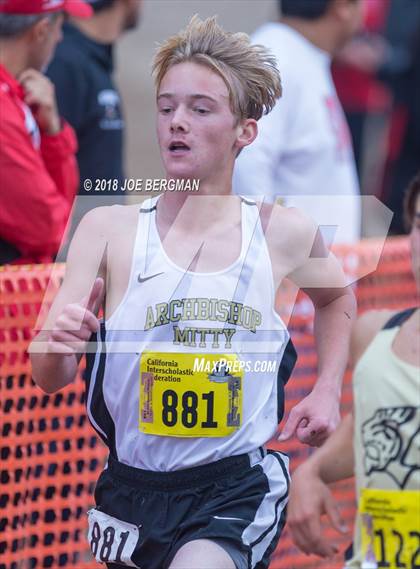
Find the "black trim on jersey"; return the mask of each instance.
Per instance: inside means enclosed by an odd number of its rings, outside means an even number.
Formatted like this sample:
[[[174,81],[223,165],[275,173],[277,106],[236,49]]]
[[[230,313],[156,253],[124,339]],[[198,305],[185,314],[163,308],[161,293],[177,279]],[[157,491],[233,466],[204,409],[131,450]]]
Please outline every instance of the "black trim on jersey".
[[[277,530],[274,536],[260,561],[255,565],[254,569],[258,569],[258,567],[266,567],[266,563],[277,544],[278,540],[278,536],[281,532],[286,522],[286,512],[287,508],[283,508],[279,519],[278,515],[278,511],[281,504],[289,494],[289,485],[290,485],[288,473],[281,458],[276,451],[268,450],[267,453],[275,457],[279,463],[284,475],[287,484],[287,488],[284,494],[276,501],[275,508],[275,518],[271,525],[266,528],[256,540],[249,544],[251,551],[249,557],[249,566],[251,569],[251,564],[252,548],[263,540],[273,529],[277,524]]]
[[[82,373],[82,377],[85,383],[86,396],[85,398],[87,403],[88,394],[90,386],[91,379],[96,355],[96,352],[89,351],[85,355],[86,362],[86,366]],[[89,339],[89,345],[93,345],[97,343],[97,333],[93,333]]]
[[[155,205],[150,208],[140,208],[140,212],[143,213],[150,213],[157,209],[156,203]]]
[[[156,203],[155,205],[150,208],[140,208],[140,212],[143,213],[150,213],[157,209]],[[248,200],[247,199],[242,197],[243,196],[239,196],[241,201],[247,205],[256,206],[257,204],[256,202]]]
[[[391,329],[395,327],[401,327],[405,321],[409,319],[413,313],[417,310],[416,306],[415,308],[410,308],[400,312],[391,317],[389,321],[383,326],[383,330],[387,329]]]
[[[118,459],[115,438],[115,425],[113,420],[106,405],[103,392],[103,385],[106,363],[106,331],[105,324],[102,322],[100,326],[100,337],[102,344],[102,349],[100,354],[94,387],[91,400],[90,412],[96,423],[106,435],[106,438],[92,423],[92,426],[107,446],[109,447],[110,453],[114,458]],[[88,405],[88,399],[89,389],[92,378],[92,374],[96,358],[97,352],[86,354],[87,367],[84,376],[86,383],[86,405]],[[97,334],[94,334],[90,341],[97,342]]]
[[[280,423],[284,415],[285,399],[284,387],[287,383],[292,373],[297,361],[297,353],[291,339],[288,340],[277,374],[277,411],[278,423]]]
[[[352,542],[347,548],[344,553],[344,559],[346,562],[351,560],[354,554],[353,549],[354,551],[354,546]]]

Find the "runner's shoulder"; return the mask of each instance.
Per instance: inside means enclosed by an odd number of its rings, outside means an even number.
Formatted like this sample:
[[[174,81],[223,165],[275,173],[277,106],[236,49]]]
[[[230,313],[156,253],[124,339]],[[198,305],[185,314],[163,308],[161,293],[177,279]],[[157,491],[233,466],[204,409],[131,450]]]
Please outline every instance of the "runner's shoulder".
[[[130,225],[132,225],[132,232],[135,233],[137,225],[138,213],[138,205],[130,206],[113,205],[94,208],[86,213],[80,222],[76,230],[70,245],[67,257],[67,272],[82,265],[93,264],[97,264],[99,258],[101,265],[101,272],[105,271],[107,255],[105,255],[106,248],[114,242],[121,243],[121,239],[124,241],[126,235],[130,234]]]
[[[101,237],[110,238],[115,231],[126,229],[132,224],[137,225],[139,207],[138,203],[133,205],[119,205],[103,206],[95,208],[86,213],[82,219],[77,230],[78,232],[87,233]]]
[[[302,259],[309,256],[315,244],[318,233],[318,227],[314,220],[301,210],[294,207],[285,207],[279,204],[262,204],[260,213],[262,224],[266,234],[267,240],[271,242],[275,246],[280,246],[282,250],[288,251],[294,255],[299,255]]]
[[[309,233],[312,234],[316,231],[317,227],[313,219],[300,209],[293,207],[286,207],[277,203],[275,204],[262,204],[261,207],[260,213],[262,221],[268,225],[268,227],[272,227],[277,230],[277,234],[285,235],[285,230],[294,237],[306,238]]]
[[[384,310],[371,310],[366,312],[359,316],[354,325],[351,338],[351,360],[354,366],[361,357],[378,333],[385,325],[398,311],[396,310],[382,309]]]

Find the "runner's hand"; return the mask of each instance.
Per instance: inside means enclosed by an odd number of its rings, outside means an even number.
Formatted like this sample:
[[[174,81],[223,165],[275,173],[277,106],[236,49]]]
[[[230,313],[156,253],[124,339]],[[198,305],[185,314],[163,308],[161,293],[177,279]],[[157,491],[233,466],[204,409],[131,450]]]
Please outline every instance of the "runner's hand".
[[[291,410],[285,425],[278,439],[281,442],[288,440],[296,433],[297,437],[302,443],[318,447],[322,445],[328,437],[337,427],[340,421],[339,398],[336,391],[327,389],[320,386],[315,386],[311,393],[295,406]]]
[[[303,464],[292,476],[290,495],[289,499],[287,521],[294,542],[305,554],[315,554],[322,557],[329,557],[338,553],[338,547],[322,534],[321,515],[326,514],[331,525],[339,532],[343,534],[348,531],[340,515],[338,508],[328,487],[317,474]]]
[[[99,308],[103,298],[104,290],[104,282],[102,278],[97,278],[94,284],[90,295],[85,297],[78,303],[73,303],[66,306],[58,317],[53,328],[50,333],[48,344],[48,352],[65,355],[73,355],[77,353],[83,353],[91,334],[99,330],[100,325],[96,313]]]

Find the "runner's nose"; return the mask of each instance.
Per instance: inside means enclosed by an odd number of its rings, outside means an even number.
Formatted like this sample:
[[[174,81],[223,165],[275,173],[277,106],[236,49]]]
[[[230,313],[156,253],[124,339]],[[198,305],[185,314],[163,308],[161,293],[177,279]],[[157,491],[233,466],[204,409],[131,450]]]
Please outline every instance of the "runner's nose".
[[[182,107],[178,107],[173,113],[171,123],[171,132],[175,132],[179,131],[184,132],[189,132],[189,127],[185,111]]]

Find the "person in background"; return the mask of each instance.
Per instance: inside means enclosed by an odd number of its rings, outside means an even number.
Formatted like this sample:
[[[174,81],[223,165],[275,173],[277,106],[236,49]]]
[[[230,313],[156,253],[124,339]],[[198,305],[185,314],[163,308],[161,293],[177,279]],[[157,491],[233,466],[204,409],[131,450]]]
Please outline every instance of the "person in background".
[[[343,107],[351,133],[357,169],[363,193],[377,193],[378,176],[374,176],[374,181],[367,185],[365,172],[372,159],[372,155],[376,150],[383,154],[382,145],[377,144],[375,149],[366,146],[367,141],[366,136],[373,130],[371,136],[385,137],[384,129],[391,110],[392,102],[392,94],[389,88],[378,78],[378,70],[384,62],[387,55],[391,52],[389,43],[385,39],[384,35],[390,4],[390,0],[371,0],[363,3],[363,25],[360,30],[343,48],[335,57],[332,68],[333,77],[339,99]],[[375,162],[383,162],[384,157],[380,155]]]
[[[1,0],[0,5],[0,247],[0,263],[35,263],[52,261],[60,246],[78,185],[78,171],[75,156],[77,144],[73,129],[59,116],[53,85],[42,73],[61,38],[61,29],[65,13],[84,18],[91,16],[91,7],[79,0],[47,2],[40,0]]]
[[[362,4],[359,0],[284,0],[279,3],[282,19],[264,25],[253,34],[253,43],[266,45],[275,53],[285,93],[270,115],[259,120],[259,136],[253,145],[243,150],[235,165],[234,192],[244,195],[264,195],[266,200],[272,201],[281,196],[286,204],[305,208],[315,220],[325,219],[325,202],[319,200],[319,195],[340,196],[351,196],[355,198],[343,203],[329,201],[328,224],[341,227],[336,241],[354,242],[359,238],[360,218],[359,187],[349,132],[332,80],[330,66],[332,56],[359,30]],[[304,202],[295,200],[294,196],[307,196]]]
[[[417,7],[417,29],[410,37],[410,50],[407,58],[409,63],[405,72],[394,77],[394,108],[389,139],[390,149],[394,149],[393,154],[389,151],[383,185],[382,198],[385,204],[395,213],[391,227],[391,233],[396,234],[404,233],[404,217],[402,209],[402,201],[401,197],[409,181],[420,168],[420,108],[419,104],[420,96],[420,6],[417,2],[413,7]]]
[[[370,0],[364,3],[364,28],[343,48],[335,59],[333,67],[333,78],[351,130],[356,160],[363,194],[376,194],[394,213],[391,226],[391,233],[404,234],[404,223],[401,198],[407,185],[420,167],[419,126],[416,116],[418,112],[420,53],[420,3],[416,0]]]
[[[89,20],[72,19],[64,24],[63,31],[64,37],[47,71],[49,77],[55,85],[60,112],[73,127],[77,135],[79,146],[77,157],[80,170],[80,195],[90,195],[84,188],[85,179],[117,180],[119,189],[124,181],[123,150],[124,122],[119,94],[113,79],[114,61],[114,45],[125,31],[134,29],[138,22],[141,4],[140,0],[89,0],[95,13]],[[89,201],[87,206],[76,216],[79,220],[89,207]]]
[[[296,470],[292,478],[288,515],[288,523],[295,543],[305,552],[327,557],[339,551],[333,541],[322,533],[321,515],[326,513],[332,526],[344,533],[345,528],[327,484],[355,476],[359,503],[353,547],[346,565],[348,569],[371,569],[379,567],[414,567],[418,540],[418,523],[420,512],[419,394],[420,390],[420,329],[419,306],[404,311],[372,310],[362,315],[356,322],[352,335],[351,359],[355,364],[353,379],[354,412],[347,416],[323,446]],[[412,268],[418,292],[420,289],[420,171],[409,186],[405,201],[406,224],[410,231]],[[376,509],[373,519],[370,504]]]

